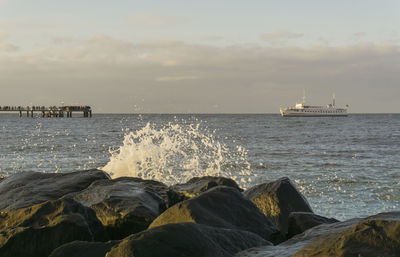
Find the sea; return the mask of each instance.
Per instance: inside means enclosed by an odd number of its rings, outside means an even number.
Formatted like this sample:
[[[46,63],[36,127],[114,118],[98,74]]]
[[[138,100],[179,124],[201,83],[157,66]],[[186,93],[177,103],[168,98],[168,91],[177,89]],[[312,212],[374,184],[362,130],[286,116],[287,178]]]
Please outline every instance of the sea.
[[[112,178],[127,176],[158,180],[169,185],[183,183],[192,177],[209,175],[230,177],[244,188],[275,180],[281,177],[289,177],[308,201],[316,214],[343,220],[376,214],[381,212],[400,211],[400,114],[351,114],[347,117],[282,117],[277,114],[94,114],[92,118],[84,118],[77,114],[72,118],[20,118],[16,113],[0,114],[0,176],[4,177],[24,171],[53,172],[60,173],[98,168],[108,172]]]

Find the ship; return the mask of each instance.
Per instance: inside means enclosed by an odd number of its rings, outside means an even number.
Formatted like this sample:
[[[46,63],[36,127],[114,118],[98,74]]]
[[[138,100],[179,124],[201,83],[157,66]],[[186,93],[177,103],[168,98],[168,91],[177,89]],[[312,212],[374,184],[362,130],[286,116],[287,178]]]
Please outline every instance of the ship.
[[[333,98],[332,103],[325,106],[319,106],[307,105],[306,102],[305,92],[304,91],[302,102],[297,104],[293,107],[280,108],[280,112],[282,116],[287,117],[313,117],[336,116],[341,116],[343,117],[348,116],[347,109],[348,111],[349,106],[347,105],[343,108],[336,107],[335,98],[335,94],[333,94]]]

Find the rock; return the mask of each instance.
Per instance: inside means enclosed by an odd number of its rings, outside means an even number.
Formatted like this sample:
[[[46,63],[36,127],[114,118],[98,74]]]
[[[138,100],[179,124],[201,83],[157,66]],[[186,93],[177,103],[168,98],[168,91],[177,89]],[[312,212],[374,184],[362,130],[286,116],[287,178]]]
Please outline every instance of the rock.
[[[21,172],[8,177],[0,181],[0,210],[11,210],[25,207],[51,200],[57,199],[69,193],[80,191],[88,187],[93,182],[100,179],[108,179],[108,175],[102,171],[98,170],[89,170],[85,171],[81,171],[68,173],[50,173],[28,172]]]
[[[288,217],[291,212],[313,212],[307,201],[303,196],[296,188],[289,178],[284,177],[270,183],[266,183],[255,186],[245,191],[244,195],[248,197],[278,228],[282,234],[286,234],[288,229]]]
[[[253,203],[242,195],[237,189],[223,186],[218,186],[198,196],[177,204],[168,209],[153,221],[149,228],[152,228],[171,223],[191,222],[201,224],[217,227],[250,231],[259,235],[265,239],[274,243],[281,241],[279,232],[273,224],[261,212]]]
[[[268,246],[249,249],[239,253],[234,256],[247,257],[268,257],[277,256],[286,257],[290,256],[297,257],[307,257],[305,256],[320,257],[328,256],[337,257],[357,256],[368,257],[375,257],[380,256],[391,257],[400,256],[400,212],[394,212],[390,213],[383,213],[363,219],[354,219],[346,221],[329,224],[323,224],[310,229],[303,233],[295,236],[289,240],[277,246]]]
[[[293,212],[289,214],[288,223],[288,232],[287,237],[290,238],[298,234],[300,234],[309,229],[316,226],[323,224],[329,224],[334,223],[339,221],[333,218],[328,218],[308,212]]]
[[[76,241],[69,243],[65,244],[55,249],[48,257],[105,257],[106,253],[110,251],[113,246],[119,243],[119,241],[99,242]]]
[[[206,191],[212,188],[217,186],[222,185],[235,188],[239,190],[239,191],[243,191],[237,184],[234,180],[227,178],[221,177],[205,176],[203,177],[195,177],[191,179],[184,184],[179,184],[172,186],[174,190],[184,195],[188,198],[191,198],[197,196]]]
[[[95,211],[98,218],[106,228],[111,239],[121,239],[127,236],[141,231],[147,229],[151,222],[166,209],[166,203],[159,193],[168,201],[168,187],[161,183],[154,181],[143,180],[136,178],[123,177],[113,180],[99,180],[94,182],[86,189],[74,195],[74,199],[82,204],[91,208]]]
[[[125,239],[118,245],[112,248],[106,257],[152,257],[156,256],[169,257],[219,257],[232,256],[243,249],[246,249],[252,246],[269,245],[270,243],[257,235],[250,232],[237,230],[218,228],[192,223],[179,223],[175,224],[170,224],[150,229],[134,235],[132,235]]]
[[[185,199],[184,195],[181,194],[177,192],[171,188],[160,182],[152,180],[146,180],[139,178],[132,177],[126,178],[121,178],[123,177],[115,179],[117,181],[121,179],[122,180],[128,179],[130,181],[135,182],[139,185],[140,185],[144,188],[151,189],[164,199],[165,202],[167,207],[168,208],[179,202],[183,201]]]
[[[104,241],[108,239],[103,227],[96,217],[94,211],[82,205],[71,199],[60,199],[49,201],[21,209],[0,212],[0,256],[26,257],[29,256],[47,256],[56,248],[66,243],[76,240],[94,241],[92,240]]]

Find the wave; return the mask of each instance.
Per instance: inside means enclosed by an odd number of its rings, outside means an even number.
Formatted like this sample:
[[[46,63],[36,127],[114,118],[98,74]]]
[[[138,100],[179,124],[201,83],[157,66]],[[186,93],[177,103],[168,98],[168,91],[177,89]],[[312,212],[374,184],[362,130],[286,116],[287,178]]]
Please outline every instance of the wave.
[[[211,132],[206,128],[201,127],[201,123],[193,124],[177,124],[172,123],[159,127],[154,124],[147,123],[144,127],[136,131],[125,134],[122,146],[115,150],[110,149],[110,160],[102,169],[108,173],[113,178],[125,176],[157,180],[169,185],[186,182],[190,178],[198,176],[222,176],[232,178],[244,188],[251,182],[250,164],[247,160],[247,150],[241,146],[237,146],[233,149],[229,147],[215,135],[215,131]]]

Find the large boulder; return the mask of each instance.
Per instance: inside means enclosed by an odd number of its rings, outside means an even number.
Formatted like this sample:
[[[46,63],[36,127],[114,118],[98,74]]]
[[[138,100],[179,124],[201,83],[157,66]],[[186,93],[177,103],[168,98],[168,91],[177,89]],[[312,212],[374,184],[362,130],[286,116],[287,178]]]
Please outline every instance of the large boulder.
[[[333,218],[328,218],[308,212],[293,212],[289,214],[288,221],[288,232],[287,237],[290,238],[298,234],[300,234],[309,229],[316,226],[323,224],[329,224],[339,222],[339,221]]]
[[[159,182],[147,180],[143,180],[136,178],[122,177],[114,180],[99,180],[94,182],[86,189],[74,195],[74,199],[82,204],[91,208],[95,211],[98,218],[106,228],[111,239],[121,239],[129,235],[145,230],[155,218],[167,209],[166,201],[168,201],[168,187]],[[164,195],[164,200],[160,195]]]
[[[119,243],[119,241],[97,242],[79,241],[75,241],[63,245],[55,249],[48,257],[105,257],[106,253],[110,251],[113,246]]]
[[[282,234],[286,234],[288,229],[288,217],[291,212],[313,212],[309,204],[305,198],[296,188],[289,178],[284,177],[272,182],[257,185],[245,191],[244,195],[248,197],[278,228]]]
[[[114,181],[124,180],[128,180],[132,182],[136,182],[137,184],[143,188],[149,189],[155,192],[164,199],[165,203],[167,207],[168,208],[179,202],[185,200],[185,196],[181,194],[161,182],[153,180],[145,180],[140,178],[134,177],[121,177],[113,180],[116,180]]]
[[[104,241],[108,239],[105,230],[97,218],[93,210],[82,205],[71,199],[60,199],[49,201],[21,209],[0,212],[0,256],[26,257],[29,256],[47,256],[56,248],[68,242],[76,240],[93,241],[93,240]]]
[[[191,222],[201,224],[217,227],[250,231],[259,235],[265,239],[275,243],[281,240],[279,231],[276,228],[260,210],[249,200],[245,197],[236,188],[222,186],[218,186],[196,197],[184,201],[173,206],[157,217],[149,227],[152,228],[171,223]]]
[[[81,191],[89,186],[93,182],[100,179],[109,179],[108,175],[102,171],[94,169],[95,170],[80,171],[68,173],[50,173],[28,172],[21,172],[10,176],[0,181],[0,210],[9,210],[21,208],[44,202],[50,200],[55,200],[69,193]]]
[[[400,256],[400,212],[393,212],[391,213],[383,213],[363,219],[354,219],[346,221],[329,224],[324,224],[310,229],[277,246],[269,246],[249,249],[239,253],[234,256],[247,257],[272,257],[274,256],[287,257],[291,256],[296,257],[323,257],[327,256],[338,257],[358,256],[367,257],[374,257],[378,256],[393,257]]]
[[[221,185],[235,188],[239,190],[239,191],[243,191],[237,184],[234,180],[227,178],[221,177],[207,176],[202,177],[194,177],[190,179],[190,180],[183,184],[177,184],[172,187],[174,190],[184,195],[188,198],[191,198],[199,195],[214,187]]]
[[[170,224],[150,229],[134,235],[132,235],[125,239],[118,245],[112,248],[106,257],[152,257],[156,256],[171,257],[226,257],[231,256],[240,251],[254,246],[269,245],[271,244],[257,235],[250,232],[237,230],[218,228],[192,223],[179,223],[177,224]]]

